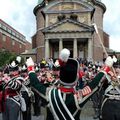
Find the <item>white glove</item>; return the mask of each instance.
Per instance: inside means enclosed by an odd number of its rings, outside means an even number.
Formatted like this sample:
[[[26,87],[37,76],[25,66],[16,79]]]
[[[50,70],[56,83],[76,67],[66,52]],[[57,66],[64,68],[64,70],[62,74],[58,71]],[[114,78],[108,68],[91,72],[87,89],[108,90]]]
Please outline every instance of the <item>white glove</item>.
[[[109,67],[112,67],[114,62],[113,59],[109,56],[108,56],[105,61],[105,65]]]
[[[27,59],[26,63],[27,67],[34,66],[34,62],[31,57]]]
[[[31,57],[27,59],[26,63],[28,72],[30,73],[31,72],[35,72],[34,65],[34,63]]]

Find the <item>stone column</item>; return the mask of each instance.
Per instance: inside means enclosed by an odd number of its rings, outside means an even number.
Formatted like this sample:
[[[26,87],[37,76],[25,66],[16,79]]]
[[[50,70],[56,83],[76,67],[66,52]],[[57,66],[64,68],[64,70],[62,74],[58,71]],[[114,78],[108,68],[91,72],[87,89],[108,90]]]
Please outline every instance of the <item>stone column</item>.
[[[93,61],[93,43],[92,38],[89,38],[88,41],[88,60]]]
[[[77,52],[77,40],[78,39],[74,38],[73,45],[73,58],[77,58],[78,57]]]
[[[46,22],[45,26],[48,27],[48,15],[46,15]]]
[[[49,39],[45,39],[45,59],[49,58],[49,51],[50,53],[49,48]]]
[[[59,39],[59,54],[60,52],[63,48],[63,40],[61,39]]]

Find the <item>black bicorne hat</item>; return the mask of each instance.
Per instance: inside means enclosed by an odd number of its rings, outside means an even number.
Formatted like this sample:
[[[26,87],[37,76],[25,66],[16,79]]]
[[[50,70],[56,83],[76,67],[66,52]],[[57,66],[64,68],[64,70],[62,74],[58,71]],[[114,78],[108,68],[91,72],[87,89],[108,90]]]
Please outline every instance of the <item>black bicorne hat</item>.
[[[9,71],[15,71],[19,70],[18,63],[17,61],[11,61],[9,65]]]
[[[21,69],[21,73],[27,72],[27,66],[25,65],[23,65]]]
[[[18,71],[19,69],[19,65],[21,61],[21,57],[19,56],[17,56],[15,60],[11,60],[9,66],[9,71]]]

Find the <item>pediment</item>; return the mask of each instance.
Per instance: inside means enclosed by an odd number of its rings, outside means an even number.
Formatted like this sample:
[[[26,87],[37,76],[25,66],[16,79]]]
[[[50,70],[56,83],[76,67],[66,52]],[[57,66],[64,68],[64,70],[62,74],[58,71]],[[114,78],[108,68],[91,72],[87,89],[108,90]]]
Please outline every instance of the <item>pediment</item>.
[[[55,13],[62,11],[60,12],[64,11],[62,12],[69,11],[81,11],[79,12],[88,11],[93,11],[94,7],[92,5],[82,1],[76,1],[78,0],[74,1],[68,0],[66,1],[59,1],[48,3],[50,4],[46,6],[43,10],[44,13],[54,13],[57,12]]]
[[[60,25],[53,29],[53,31],[77,31],[85,29],[75,24],[69,22],[65,22],[67,23],[64,23]]]
[[[89,26],[76,21],[73,21],[69,19],[67,19],[63,21],[50,26],[43,29],[42,31],[45,32],[82,32],[87,31],[85,32],[89,31],[93,31],[93,28]]]

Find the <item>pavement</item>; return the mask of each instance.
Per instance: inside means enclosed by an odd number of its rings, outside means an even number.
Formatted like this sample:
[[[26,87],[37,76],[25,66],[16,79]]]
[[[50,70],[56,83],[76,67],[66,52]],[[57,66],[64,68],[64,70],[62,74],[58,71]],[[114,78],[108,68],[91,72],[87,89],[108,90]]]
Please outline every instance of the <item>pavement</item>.
[[[92,105],[92,101],[88,101],[82,110],[80,120],[99,120],[97,119],[93,119],[94,111]],[[38,116],[32,116],[32,120],[45,120],[45,114],[44,116],[45,110],[43,107],[41,110],[41,115],[37,117]],[[0,113],[0,120],[2,120],[2,116]],[[23,119],[20,119],[20,116],[18,120],[21,120]]]
[[[80,120],[99,120],[97,119],[93,119],[94,114],[93,103],[93,102],[89,100],[85,105],[82,110],[81,113],[81,115]]]

